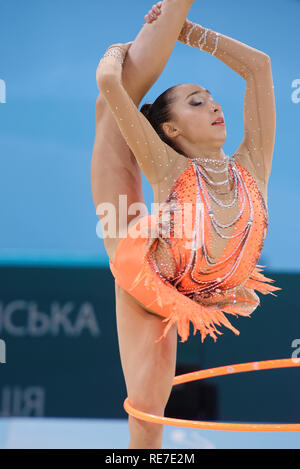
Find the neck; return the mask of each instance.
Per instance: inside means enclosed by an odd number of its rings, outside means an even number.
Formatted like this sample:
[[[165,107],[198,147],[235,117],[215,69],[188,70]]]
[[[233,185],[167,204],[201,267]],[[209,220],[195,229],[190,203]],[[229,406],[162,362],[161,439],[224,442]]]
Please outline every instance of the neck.
[[[197,158],[203,158],[222,161],[226,158],[226,154],[224,152],[222,148],[217,148],[199,147],[195,148],[191,147],[186,153],[190,159]]]

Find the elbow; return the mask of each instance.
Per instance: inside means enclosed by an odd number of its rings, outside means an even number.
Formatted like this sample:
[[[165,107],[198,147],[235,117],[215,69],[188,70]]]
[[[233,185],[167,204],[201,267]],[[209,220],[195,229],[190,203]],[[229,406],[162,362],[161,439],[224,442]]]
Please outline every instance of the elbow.
[[[103,114],[106,107],[106,102],[102,94],[100,94],[97,96],[95,108],[96,116],[96,121],[102,119]]]
[[[104,99],[101,93],[99,93],[96,99],[96,109],[100,107],[105,100]]]
[[[269,56],[263,52],[257,51],[257,53],[256,54],[252,56],[250,63],[244,66],[243,70],[240,74],[246,81],[250,78],[261,72],[263,70],[271,70],[271,60]]]
[[[96,79],[98,88],[100,92],[104,94],[106,90],[109,90],[111,85],[113,82],[114,76],[112,73],[108,72],[101,72],[96,74]]]
[[[258,62],[259,69],[261,69],[271,67],[271,61],[270,56],[264,53],[260,53],[259,55]]]
[[[253,63],[252,61],[251,65],[246,68],[243,75],[242,75],[245,80],[247,80],[252,77],[264,70],[271,70],[271,62],[270,57],[266,54],[259,52],[252,59]]]
[[[264,55],[263,59],[264,65],[265,66],[271,66],[271,60],[269,55],[265,54]]]

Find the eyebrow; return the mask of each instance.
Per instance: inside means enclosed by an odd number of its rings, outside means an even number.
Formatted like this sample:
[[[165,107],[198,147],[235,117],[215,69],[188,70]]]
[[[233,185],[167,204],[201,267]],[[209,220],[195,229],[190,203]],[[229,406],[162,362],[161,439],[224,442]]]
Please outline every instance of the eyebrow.
[[[209,90],[205,89],[206,90],[201,90],[195,91],[189,94],[185,99],[186,99],[195,94],[200,93],[204,91],[207,92],[211,97],[211,92]]]

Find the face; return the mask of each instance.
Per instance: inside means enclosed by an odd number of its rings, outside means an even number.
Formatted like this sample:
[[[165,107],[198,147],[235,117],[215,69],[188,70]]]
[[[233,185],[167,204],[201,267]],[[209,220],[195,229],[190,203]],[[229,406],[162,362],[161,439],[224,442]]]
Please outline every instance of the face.
[[[209,92],[199,85],[191,84],[184,84],[176,87],[173,92],[176,99],[172,105],[172,110],[173,120],[168,123],[164,129],[168,134],[170,138],[177,138],[178,143],[183,139],[192,144],[220,143],[221,146],[226,140],[226,130],[225,123],[212,125],[217,118],[224,118],[221,105],[215,101]]]

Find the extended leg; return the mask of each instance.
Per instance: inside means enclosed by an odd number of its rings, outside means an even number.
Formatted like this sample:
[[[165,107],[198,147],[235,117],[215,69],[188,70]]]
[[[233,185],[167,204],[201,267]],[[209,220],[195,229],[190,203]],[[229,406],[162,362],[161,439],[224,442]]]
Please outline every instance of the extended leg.
[[[153,315],[136,303],[133,297],[116,284],[116,306],[118,337],[121,360],[129,400],[136,409],[163,416],[172,388],[176,366],[177,344],[177,330],[175,326],[170,330],[165,340],[155,344],[156,339],[161,336],[164,326],[161,317]],[[129,415],[130,444],[128,448],[153,448],[161,448],[163,433],[163,426],[142,421]]]

